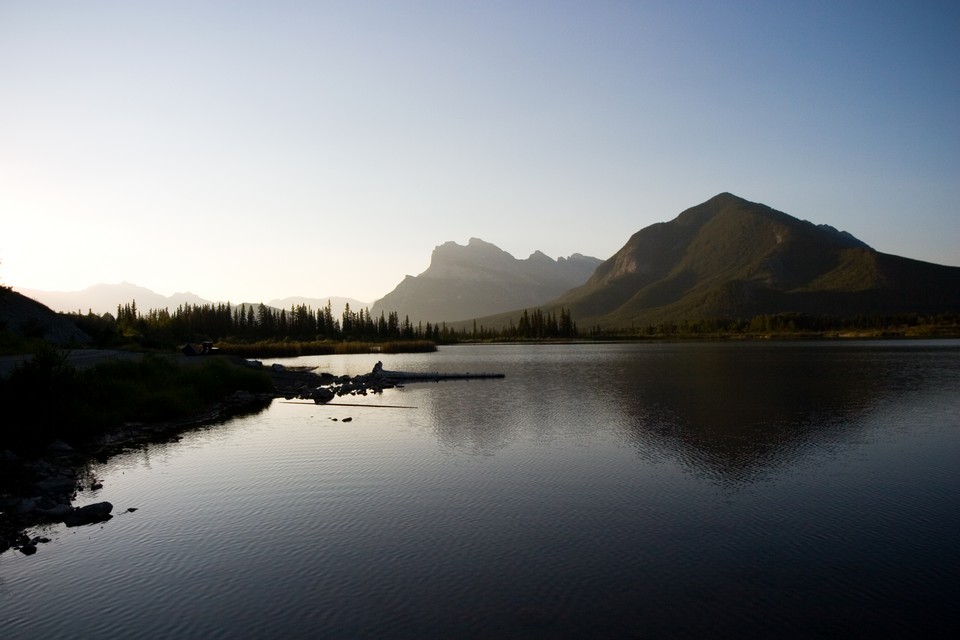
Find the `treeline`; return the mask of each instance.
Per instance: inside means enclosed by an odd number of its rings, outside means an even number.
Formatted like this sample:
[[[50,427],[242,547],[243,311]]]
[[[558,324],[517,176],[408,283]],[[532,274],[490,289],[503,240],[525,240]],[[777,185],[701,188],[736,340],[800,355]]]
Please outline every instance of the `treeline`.
[[[397,312],[383,313],[374,318],[367,309],[352,310],[347,304],[342,314],[335,316],[330,302],[316,311],[307,305],[294,305],[287,309],[277,309],[262,304],[233,306],[229,303],[178,306],[175,310],[151,309],[144,312],[133,302],[118,306],[116,314],[70,314],[75,323],[101,345],[131,339],[145,346],[155,348],[205,340],[244,343],[272,341],[319,342],[349,342],[428,341],[443,343],[476,340],[540,340],[577,338],[579,333],[569,311],[549,312],[524,310],[518,321],[502,329],[479,327],[453,329],[444,323],[412,323],[408,316],[401,319]]]
[[[428,341],[439,344],[472,341],[549,340],[634,338],[676,338],[722,336],[795,335],[818,335],[842,333],[870,333],[900,335],[957,335],[960,331],[960,313],[863,315],[846,318],[789,313],[759,315],[749,319],[708,319],[656,323],[614,329],[596,326],[582,333],[568,310],[562,308],[558,311],[524,310],[516,321],[511,320],[506,327],[486,327],[475,322],[453,328],[444,323],[411,323],[408,316],[401,320],[396,312],[384,313],[374,318],[367,309],[353,310],[348,305],[340,315],[334,316],[330,303],[316,310],[304,305],[294,305],[288,310],[259,305],[206,304],[181,306],[173,311],[152,309],[142,313],[134,302],[118,306],[116,315],[71,314],[73,320],[101,346],[132,339],[146,347],[163,348],[203,340],[237,343],[276,342],[355,342]]]
[[[540,309],[535,309],[531,312],[525,309],[515,324],[512,318],[507,326],[502,328],[493,328],[487,327],[474,321],[471,328],[462,328],[452,334],[456,339],[465,341],[474,340],[490,341],[495,340],[562,340],[573,339],[581,337],[576,323],[568,310],[562,307],[558,313],[550,312],[545,313]]]
[[[87,314],[75,318],[81,327],[96,338],[105,331],[109,334],[112,324],[121,336],[138,339],[153,346],[196,341],[207,339],[216,341],[251,342],[270,340],[313,341],[357,341],[376,342],[390,340],[441,340],[451,332],[444,326],[428,323],[412,324],[408,317],[401,320],[396,312],[373,317],[367,309],[353,310],[347,305],[342,314],[335,316],[330,303],[316,310],[306,305],[293,305],[288,309],[276,309],[263,304],[234,306],[229,303],[194,305],[182,305],[171,311],[167,309],[151,309],[143,313],[134,302],[117,306],[116,316]]]
[[[960,332],[960,314],[954,313],[927,314],[917,313],[862,315],[848,317],[816,316],[799,313],[760,314],[748,320],[728,319],[705,319],[689,321],[652,323],[641,327],[633,326],[627,329],[607,329],[595,326],[590,329],[588,336],[594,338],[635,337],[690,337],[724,335],[816,335],[850,333],[864,333],[902,335],[955,335]]]

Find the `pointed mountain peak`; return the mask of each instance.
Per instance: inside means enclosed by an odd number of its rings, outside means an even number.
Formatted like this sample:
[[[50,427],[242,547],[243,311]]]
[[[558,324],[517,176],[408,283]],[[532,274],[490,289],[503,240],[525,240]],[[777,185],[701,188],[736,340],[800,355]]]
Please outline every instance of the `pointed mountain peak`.
[[[754,203],[728,192],[722,192],[702,203],[686,209],[677,216],[676,222],[682,225],[701,224],[722,212],[734,209],[741,209],[749,207],[757,207],[766,208],[765,205]]]
[[[733,203],[738,204],[749,203],[749,201],[729,192],[722,192],[710,198],[705,204],[713,203],[716,204],[729,204]]]
[[[528,258],[528,260],[535,261],[533,260],[539,261],[543,261],[556,262],[540,250],[535,250]]]

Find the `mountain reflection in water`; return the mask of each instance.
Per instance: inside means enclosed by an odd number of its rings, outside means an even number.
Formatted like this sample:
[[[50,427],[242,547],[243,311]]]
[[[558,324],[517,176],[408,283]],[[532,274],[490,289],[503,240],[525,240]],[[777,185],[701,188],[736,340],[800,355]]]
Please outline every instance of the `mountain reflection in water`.
[[[956,377],[956,371],[931,368],[943,352],[918,346],[910,359],[888,367],[884,364],[903,349],[882,346],[867,350],[857,345],[810,343],[712,344],[632,344],[593,346],[542,347],[525,362],[502,346],[502,363],[508,372],[506,381],[440,389],[429,397],[432,420],[441,444],[488,455],[523,437],[545,438],[554,430],[570,436],[571,429],[585,435],[615,431],[634,446],[640,456],[668,456],[721,481],[742,482],[766,468],[789,463],[809,448],[856,437],[864,416],[879,409],[904,414],[927,393],[939,392],[946,376]]]

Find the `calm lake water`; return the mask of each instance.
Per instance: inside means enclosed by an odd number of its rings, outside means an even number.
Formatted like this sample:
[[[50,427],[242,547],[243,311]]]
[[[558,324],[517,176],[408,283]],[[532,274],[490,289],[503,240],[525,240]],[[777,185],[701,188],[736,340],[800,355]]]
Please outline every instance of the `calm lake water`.
[[[119,515],[101,525],[43,530],[52,540],[30,558],[13,552],[0,556],[0,638],[454,638],[953,637],[960,614],[960,341],[830,343],[507,345],[445,347],[433,354],[382,356],[385,369],[504,372],[507,379],[414,384],[376,396],[337,399],[366,407],[275,403],[265,412],[188,433],[177,443],[150,446],[94,468],[104,488],[81,495],[78,504],[109,500]],[[334,374],[369,372],[378,355],[299,358]]]

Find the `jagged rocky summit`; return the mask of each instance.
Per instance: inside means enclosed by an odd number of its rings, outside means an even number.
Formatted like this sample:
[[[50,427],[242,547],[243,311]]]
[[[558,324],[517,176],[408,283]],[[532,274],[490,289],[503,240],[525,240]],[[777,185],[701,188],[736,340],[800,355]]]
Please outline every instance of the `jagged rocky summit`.
[[[371,312],[375,317],[382,313],[397,312],[401,320],[408,316],[413,323],[463,320],[520,308],[534,308],[585,282],[602,260],[579,254],[553,259],[538,250],[525,259],[517,259],[495,245],[473,237],[466,246],[451,241],[436,247],[432,253],[430,267],[418,276],[407,276],[393,291],[374,303]]]

